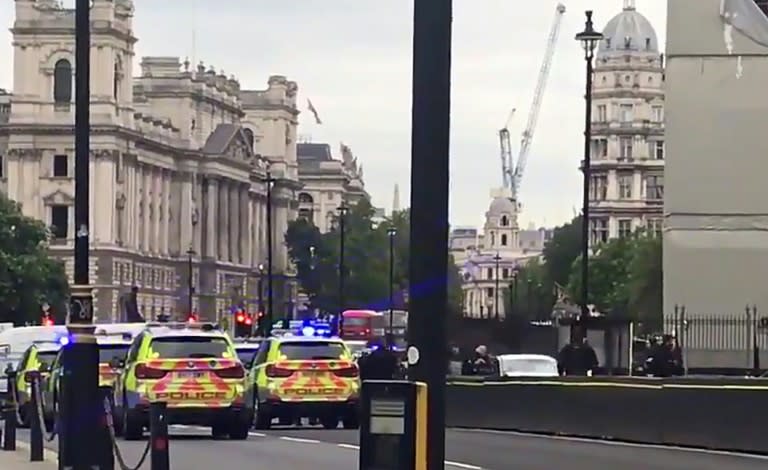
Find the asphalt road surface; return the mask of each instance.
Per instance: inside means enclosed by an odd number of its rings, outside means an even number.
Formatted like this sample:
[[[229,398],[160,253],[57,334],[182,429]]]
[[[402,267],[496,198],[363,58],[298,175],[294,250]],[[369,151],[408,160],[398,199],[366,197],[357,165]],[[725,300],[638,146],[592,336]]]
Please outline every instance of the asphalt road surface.
[[[553,438],[481,431],[448,430],[446,439],[447,455],[446,469],[493,470],[551,470],[555,468],[567,468],[571,470],[593,470],[597,468],[615,468],[625,470],[756,470],[764,470],[768,465],[768,458],[679,449],[596,442],[563,438]],[[247,441],[214,441],[206,428],[172,426],[171,467],[189,470],[207,470],[213,468],[220,470],[268,470],[281,469],[304,470],[354,470],[358,468],[357,431],[327,430],[316,428],[280,428],[265,432],[253,432]],[[135,466],[145,446],[146,442],[128,442],[120,440],[119,444],[128,466]],[[20,431],[19,439],[28,440],[28,434],[24,431]],[[55,441],[46,445],[53,450],[57,449]],[[149,469],[149,461],[140,468]]]

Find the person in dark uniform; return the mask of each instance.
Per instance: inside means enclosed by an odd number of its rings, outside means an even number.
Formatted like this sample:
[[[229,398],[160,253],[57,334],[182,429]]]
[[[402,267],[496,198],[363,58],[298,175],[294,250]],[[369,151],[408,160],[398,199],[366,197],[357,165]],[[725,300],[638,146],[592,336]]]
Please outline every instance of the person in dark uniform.
[[[396,375],[400,365],[396,354],[389,348],[380,344],[375,344],[371,353],[361,357],[358,362],[361,380],[392,380]]]
[[[561,374],[567,376],[588,376],[599,364],[595,350],[587,341],[584,335],[574,334],[571,341],[562,348],[558,356],[558,369]]]

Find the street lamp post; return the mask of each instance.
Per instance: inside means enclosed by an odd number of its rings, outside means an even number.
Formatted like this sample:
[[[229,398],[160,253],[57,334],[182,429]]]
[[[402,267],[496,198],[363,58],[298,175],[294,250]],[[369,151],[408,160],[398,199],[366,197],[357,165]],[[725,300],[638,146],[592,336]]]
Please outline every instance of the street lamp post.
[[[338,274],[339,278],[338,289],[338,324],[339,333],[342,334],[343,320],[343,313],[345,306],[345,251],[345,223],[346,215],[350,208],[343,203],[336,209],[339,213],[339,229],[340,233],[339,244],[339,257]]]
[[[273,233],[272,220],[273,216],[272,211],[272,187],[276,179],[272,177],[271,173],[267,171],[264,180],[266,184],[266,213],[267,249],[267,307],[264,318],[265,328],[262,330],[265,336],[270,336],[273,322],[273,293],[274,289],[273,282]]]
[[[581,327],[581,321],[589,316],[589,269],[588,265],[589,259],[589,207],[590,197],[589,193],[591,173],[591,137],[592,103],[593,64],[594,52],[599,42],[603,39],[603,35],[594,29],[592,18],[593,12],[589,10],[585,12],[586,18],[585,29],[576,35],[575,39],[581,43],[585,52],[586,70],[585,113],[583,172],[582,230],[581,291],[582,304],[580,316],[576,323]]]
[[[393,320],[394,316],[393,312],[394,306],[394,267],[395,269],[394,257],[395,239],[397,231],[394,227],[390,227],[387,231],[389,242],[389,319],[389,331],[387,337],[387,343],[390,348],[394,345],[394,329]]]
[[[493,259],[495,263],[495,272],[494,277],[495,281],[494,296],[494,316],[496,321],[500,320],[499,319],[499,285],[500,281],[499,276],[499,269],[501,258],[499,253],[497,252]]]
[[[257,294],[258,300],[258,315],[259,313],[258,323],[259,333],[263,336],[265,331],[263,323],[264,306],[263,299],[263,280],[265,267],[261,262],[258,266]]]
[[[192,317],[194,308],[193,301],[194,292],[193,271],[193,256],[197,253],[190,247],[186,253],[188,257],[188,290],[189,294],[188,303],[188,317]]]

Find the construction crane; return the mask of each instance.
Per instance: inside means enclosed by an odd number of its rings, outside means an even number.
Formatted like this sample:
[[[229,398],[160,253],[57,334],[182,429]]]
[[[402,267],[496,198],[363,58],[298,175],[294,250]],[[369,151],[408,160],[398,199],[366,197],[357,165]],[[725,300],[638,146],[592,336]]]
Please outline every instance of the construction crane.
[[[505,125],[499,132],[503,179],[504,188],[511,190],[513,199],[517,200],[520,187],[534,135],[543,98],[559,34],[563,16],[566,10],[565,6],[559,2],[549,34],[544,58],[539,73],[533,99],[525,129],[522,134],[520,147],[516,164],[513,159],[510,134],[508,127],[516,111],[512,110]]]

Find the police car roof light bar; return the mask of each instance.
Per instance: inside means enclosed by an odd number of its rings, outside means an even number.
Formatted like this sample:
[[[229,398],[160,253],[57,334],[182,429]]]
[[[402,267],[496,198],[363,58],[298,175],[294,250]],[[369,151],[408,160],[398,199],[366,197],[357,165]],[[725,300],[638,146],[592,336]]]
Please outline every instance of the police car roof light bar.
[[[219,329],[215,324],[208,322],[197,322],[193,323],[187,322],[147,322],[146,324],[147,328],[157,328],[159,327],[171,329],[192,329],[206,331],[211,331]]]

